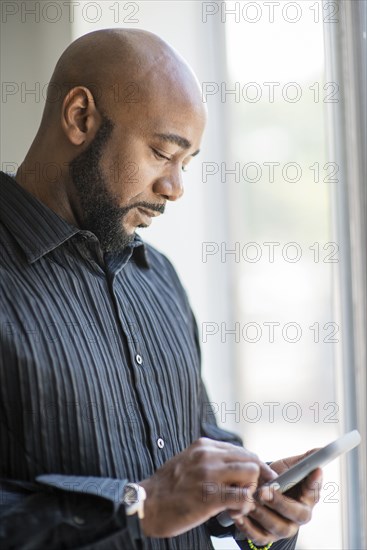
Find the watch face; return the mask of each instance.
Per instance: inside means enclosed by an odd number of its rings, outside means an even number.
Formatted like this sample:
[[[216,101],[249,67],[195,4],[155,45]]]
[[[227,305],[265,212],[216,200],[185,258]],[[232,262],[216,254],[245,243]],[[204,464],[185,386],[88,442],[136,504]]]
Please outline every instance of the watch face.
[[[124,500],[125,504],[130,505],[134,504],[138,502],[138,488],[133,486],[132,484],[128,484],[125,486],[124,493]]]

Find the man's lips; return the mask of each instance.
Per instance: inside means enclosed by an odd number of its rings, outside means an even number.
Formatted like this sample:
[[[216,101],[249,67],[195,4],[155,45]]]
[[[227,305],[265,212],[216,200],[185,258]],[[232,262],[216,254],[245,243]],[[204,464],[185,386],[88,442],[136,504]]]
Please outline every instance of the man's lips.
[[[159,215],[159,212],[144,208],[140,207],[136,207],[145,226],[146,225],[150,225],[152,220],[152,217],[155,217]]]
[[[146,208],[140,207],[138,207],[138,211],[139,210],[145,215],[151,217],[155,217],[159,215],[160,213],[161,212],[151,210]]]

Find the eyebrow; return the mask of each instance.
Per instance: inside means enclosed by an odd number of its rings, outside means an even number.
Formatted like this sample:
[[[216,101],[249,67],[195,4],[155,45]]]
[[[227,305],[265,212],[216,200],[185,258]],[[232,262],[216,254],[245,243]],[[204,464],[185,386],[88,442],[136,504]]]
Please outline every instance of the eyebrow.
[[[156,133],[155,136],[163,141],[173,143],[177,145],[183,149],[189,149],[192,145],[190,141],[189,141],[185,138],[176,134],[170,134],[172,133],[166,134]],[[193,152],[191,156],[195,156],[201,151],[199,150]]]

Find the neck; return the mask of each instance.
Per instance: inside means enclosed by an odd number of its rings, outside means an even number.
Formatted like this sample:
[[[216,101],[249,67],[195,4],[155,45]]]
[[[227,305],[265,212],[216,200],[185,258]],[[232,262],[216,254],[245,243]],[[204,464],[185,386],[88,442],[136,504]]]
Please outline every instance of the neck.
[[[69,185],[68,168],[68,163],[51,156],[50,151],[56,150],[52,145],[47,147],[47,152],[38,142],[37,136],[24,160],[18,168],[15,178],[17,183],[68,222],[74,225],[78,225],[74,210],[68,189]]]

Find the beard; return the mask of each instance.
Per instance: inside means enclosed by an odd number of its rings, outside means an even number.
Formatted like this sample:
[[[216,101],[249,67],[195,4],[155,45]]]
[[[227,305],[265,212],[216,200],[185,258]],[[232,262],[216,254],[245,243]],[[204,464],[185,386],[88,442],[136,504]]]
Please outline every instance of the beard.
[[[100,162],[103,151],[111,137],[115,124],[103,114],[101,125],[89,147],[70,162],[70,176],[79,201],[81,213],[79,223],[81,228],[93,232],[98,239],[102,250],[106,253],[118,253],[131,244],[135,237],[135,233],[131,234],[125,231],[122,223],[124,218],[130,209],[139,206],[164,213],[164,205],[158,205],[145,202],[139,202],[127,207],[120,207],[117,199],[111,192],[105,177],[101,169]]]

